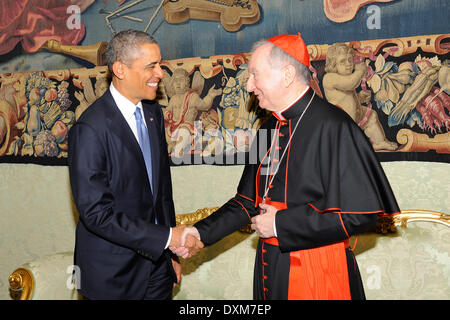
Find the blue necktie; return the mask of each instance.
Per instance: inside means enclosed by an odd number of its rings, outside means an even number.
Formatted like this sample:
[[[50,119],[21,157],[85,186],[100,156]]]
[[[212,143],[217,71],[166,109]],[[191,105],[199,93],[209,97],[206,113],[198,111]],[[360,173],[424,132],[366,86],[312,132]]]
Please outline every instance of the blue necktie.
[[[153,190],[152,171],[151,148],[151,146],[148,131],[143,120],[140,108],[136,107],[134,114],[136,119],[137,130],[139,143],[144,158],[148,176],[150,182],[151,190]]]

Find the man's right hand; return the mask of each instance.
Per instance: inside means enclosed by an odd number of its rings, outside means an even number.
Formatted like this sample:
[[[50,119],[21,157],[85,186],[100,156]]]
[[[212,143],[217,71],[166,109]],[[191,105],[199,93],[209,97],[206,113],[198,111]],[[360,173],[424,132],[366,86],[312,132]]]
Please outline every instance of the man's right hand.
[[[171,241],[169,245],[169,249],[175,254],[185,259],[193,256],[197,254],[204,245],[200,240],[200,235],[195,227],[187,227],[183,225],[172,228],[172,237]]]

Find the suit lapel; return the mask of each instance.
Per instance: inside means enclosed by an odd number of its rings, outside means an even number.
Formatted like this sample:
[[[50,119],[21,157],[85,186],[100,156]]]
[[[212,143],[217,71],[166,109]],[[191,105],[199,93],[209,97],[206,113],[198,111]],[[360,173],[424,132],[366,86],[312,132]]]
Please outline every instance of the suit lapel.
[[[137,140],[132,131],[116,104],[109,90],[105,94],[106,103],[108,105],[106,117],[109,125],[110,130],[113,134],[117,136],[125,148],[129,150],[131,154],[135,157],[138,164],[143,172],[146,172],[145,161],[141,149]],[[153,169],[152,172],[156,172]],[[153,152],[153,145],[152,150]],[[153,161],[153,155],[152,158]]]

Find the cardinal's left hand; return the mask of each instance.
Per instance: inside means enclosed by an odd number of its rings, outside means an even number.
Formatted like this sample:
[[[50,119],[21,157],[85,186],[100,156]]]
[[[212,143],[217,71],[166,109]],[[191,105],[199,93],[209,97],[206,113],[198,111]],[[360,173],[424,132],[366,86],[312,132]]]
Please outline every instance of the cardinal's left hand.
[[[277,210],[275,207],[270,205],[261,203],[259,206],[263,214],[255,216],[251,219],[252,224],[251,225],[251,229],[255,230],[261,238],[270,238],[275,236],[274,227],[274,221]]]

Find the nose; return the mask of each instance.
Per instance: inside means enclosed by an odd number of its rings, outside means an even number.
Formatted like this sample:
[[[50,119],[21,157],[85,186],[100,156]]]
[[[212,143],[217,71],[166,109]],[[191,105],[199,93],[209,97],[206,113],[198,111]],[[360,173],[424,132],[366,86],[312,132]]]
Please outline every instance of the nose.
[[[162,69],[160,64],[158,64],[155,68],[155,75],[160,79],[162,79],[164,75],[164,70]]]
[[[255,88],[253,78],[250,74],[250,76],[247,81],[246,86],[247,93],[248,92],[253,92],[253,91]]]

